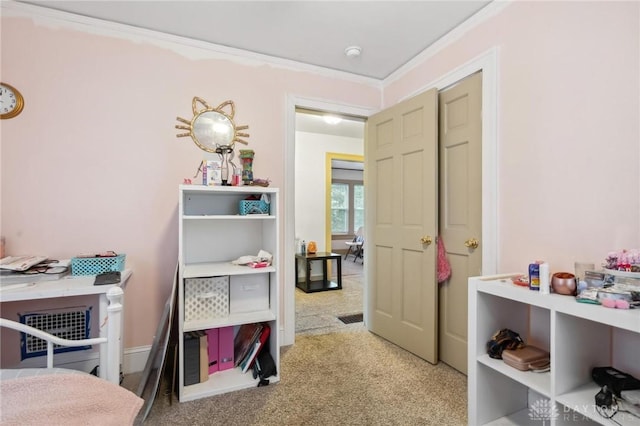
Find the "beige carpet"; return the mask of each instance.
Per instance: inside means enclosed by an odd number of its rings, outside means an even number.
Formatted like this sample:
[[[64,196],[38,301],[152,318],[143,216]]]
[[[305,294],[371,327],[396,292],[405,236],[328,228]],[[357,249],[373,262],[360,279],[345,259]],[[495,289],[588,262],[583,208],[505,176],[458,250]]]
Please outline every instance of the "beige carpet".
[[[336,317],[362,312],[362,264],[343,261],[343,289],[307,294],[296,288],[296,344],[281,350],[281,382],[270,386],[244,390],[181,404],[174,399],[171,406],[163,387],[145,424],[152,425],[310,425],[467,425],[467,384],[465,376],[442,363],[435,366],[366,331],[363,323],[344,324]],[[136,374],[125,378],[124,386],[134,390],[137,386]]]
[[[361,329],[357,331],[349,331],[320,335],[304,335],[297,338],[295,345],[283,350],[281,360],[281,382],[270,386],[239,391],[190,402],[169,404],[167,396],[159,396],[146,423],[152,425],[324,425],[466,425],[466,377],[442,363],[434,366],[372,334]]]
[[[363,312],[362,275],[344,276],[342,282],[343,289],[311,293],[306,293],[299,289],[295,289],[296,323],[296,335],[317,334],[324,334],[362,327],[362,323],[350,324],[344,324],[337,318],[340,316],[361,313]]]

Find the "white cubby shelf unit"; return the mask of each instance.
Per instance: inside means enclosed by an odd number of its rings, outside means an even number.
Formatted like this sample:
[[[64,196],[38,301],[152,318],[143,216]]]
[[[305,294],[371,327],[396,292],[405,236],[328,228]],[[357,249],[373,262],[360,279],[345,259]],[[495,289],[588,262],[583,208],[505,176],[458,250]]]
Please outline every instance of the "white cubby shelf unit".
[[[601,388],[591,378],[592,367],[610,366],[640,378],[640,310],[621,310],[577,302],[574,297],[555,294],[544,295],[513,283],[511,277],[519,274],[501,275],[469,278],[468,321],[468,421],[470,425],[543,425],[593,424],[614,425],[640,425],[640,418],[624,412],[617,413],[612,420],[602,417],[595,408],[595,396]],[[495,332],[506,327],[518,333],[526,343],[550,351],[551,370],[543,373],[522,372],[488,356],[485,346]]]
[[[182,402],[256,386],[260,379],[253,379],[251,370],[242,374],[240,367],[212,373],[206,381],[184,386],[184,333],[233,326],[235,335],[242,324],[257,323],[268,323],[271,329],[267,345],[274,360],[279,375],[269,377],[270,384],[280,381],[278,308],[279,298],[279,274],[278,265],[279,247],[278,188],[247,186],[236,187],[220,186],[179,185],[179,262],[178,311],[178,398]],[[185,319],[185,283],[188,279],[229,276],[229,299],[234,293],[232,286],[246,278],[258,278],[258,282],[264,282],[269,286],[264,297],[268,297],[268,303],[260,303],[258,308],[205,317]],[[239,202],[252,195],[259,196],[267,195],[270,203],[269,214],[239,215]],[[256,268],[230,263],[242,256],[257,255],[262,249],[274,256],[271,266]]]

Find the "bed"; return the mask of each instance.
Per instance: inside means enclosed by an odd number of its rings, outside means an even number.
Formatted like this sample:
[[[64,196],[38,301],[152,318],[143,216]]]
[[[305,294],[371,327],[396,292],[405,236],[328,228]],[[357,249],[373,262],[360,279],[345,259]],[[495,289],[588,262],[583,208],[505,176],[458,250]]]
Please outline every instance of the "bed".
[[[107,294],[108,304],[107,329],[106,337],[77,340],[62,339],[29,326],[0,317],[0,327],[26,333],[47,341],[47,367],[39,369],[0,369],[0,425],[11,425],[62,424],[69,425],[133,425],[144,401],[132,392],[120,386],[120,348],[123,290],[119,287],[112,287]],[[54,344],[68,347],[92,345],[101,345],[100,356],[100,364],[107,367],[99,372],[100,378],[81,371],[53,367]]]

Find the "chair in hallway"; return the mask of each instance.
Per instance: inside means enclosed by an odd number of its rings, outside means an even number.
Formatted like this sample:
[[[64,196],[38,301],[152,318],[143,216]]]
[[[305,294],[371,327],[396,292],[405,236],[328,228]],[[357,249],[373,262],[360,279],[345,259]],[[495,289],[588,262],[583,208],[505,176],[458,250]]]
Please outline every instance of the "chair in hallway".
[[[359,258],[363,259],[364,230],[363,227],[359,227],[352,241],[344,242],[348,246],[348,250],[344,258],[346,260],[350,254],[354,256],[354,262]]]

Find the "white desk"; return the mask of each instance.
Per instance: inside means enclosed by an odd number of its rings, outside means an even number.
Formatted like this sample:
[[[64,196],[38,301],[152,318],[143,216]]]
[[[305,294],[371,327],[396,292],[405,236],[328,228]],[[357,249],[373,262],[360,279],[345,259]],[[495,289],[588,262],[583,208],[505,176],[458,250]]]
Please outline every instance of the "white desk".
[[[109,285],[94,285],[95,275],[77,276],[68,275],[58,280],[48,281],[40,281],[31,283],[6,285],[0,291],[0,303],[78,296],[93,295],[99,295],[99,303],[98,316],[100,337],[107,337],[107,330],[106,326],[108,301],[106,295],[109,289],[118,286],[125,290],[126,284],[132,272],[129,268],[121,272],[121,283]],[[107,367],[103,363],[107,360],[106,351],[106,345],[100,345],[100,366],[99,371],[100,377],[106,379]],[[122,349],[123,332],[120,332],[120,345]],[[124,308],[124,297],[122,304]]]

